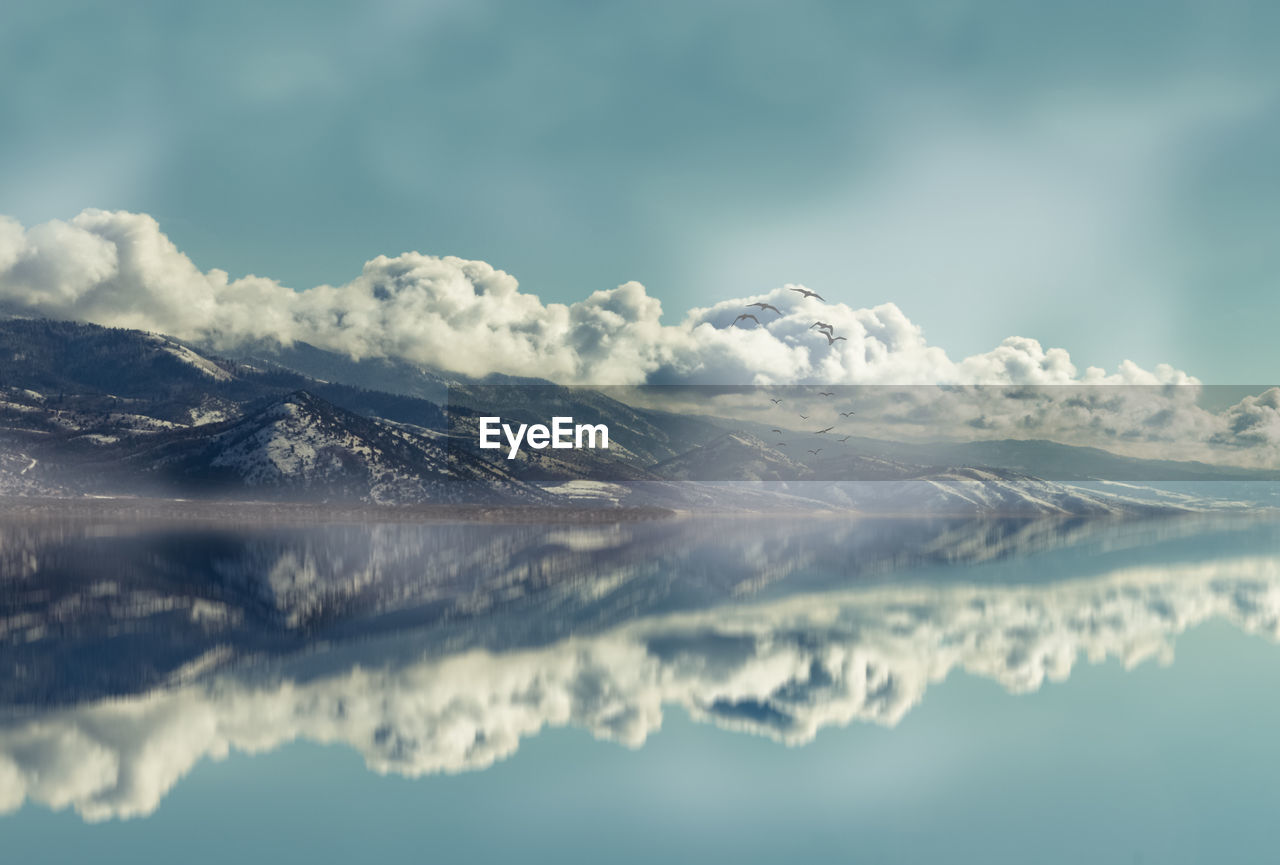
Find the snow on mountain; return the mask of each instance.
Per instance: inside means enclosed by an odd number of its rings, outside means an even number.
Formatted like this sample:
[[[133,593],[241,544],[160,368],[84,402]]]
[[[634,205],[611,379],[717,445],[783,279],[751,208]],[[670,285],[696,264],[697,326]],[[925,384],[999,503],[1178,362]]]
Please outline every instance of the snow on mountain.
[[[378,504],[468,500],[477,497],[476,480],[487,485],[481,498],[540,500],[538,492],[490,467],[456,459],[440,443],[346,411],[301,390],[240,419],[184,430],[148,443],[127,460],[142,471],[184,487],[190,485],[221,491],[245,488],[256,494],[311,494],[326,500],[359,500]]]
[[[37,466],[4,470],[6,494],[193,495],[275,494],[388,503],[462,501],[461,479],[501,497],[597,506],[615,505],[722,510],[848,509],[876,513],[1118,513],[1198,506],[1191,500],[1166,498],[1138,506],[1126,492],[1046,484],[1020,464],[1070,465],[1080,475],[1096,453],[1059,446],[1017,448],[1012,469],[951,468],[975,463],[919,462],[901,459],[889,444],[807,434],[786,444],[722,419],[685,416],[626,405],[618,391],[563,387],[532,379],[460,381],[405,364],[363,363],[305,347],[266,353],[251,365],[214,357],[162,334],[31,319],[0,319],[0,443]],[[610,427],[609,450],[525,450],[514,461],[478,448],[476,418],[496,411],[512,422],[545,423],[555,414]],[[413,394],[443,394],[448,386],[449,409]],[[318,380],[272,360],[287,361],[329,380]],[[359,386],[384,382],[399,393],[364,389]],[[616,485],[589,492],[574,481]],[[531,484],[549,484],[550,494],[539,493]],[[1144,467],[1125,463],[1130,474]]]
[[[1075,514],[1127,514],[1194,509],[1191,501],[1157,501],[1080,489],[1068,484],[1049,482],[1017,471],[967,467],[939,470],[850,453],[807,464],[780,454],[777,447],[746,433],[728,433],[703,446],[652,466],[651,471],[672,481],[701,482],[687,485],[709,490],[739,489],[753,482],[756,494],[773,493],[793,507],[800,502],[881,515],[970,513],[1036,515]]]
[[[1153,503],[1134,498],[1089,492],[1067,484],[1047,481],[1017,472],[1000,469],[958,468],[924,475],[910,482],[863,485],[880,492],[881,503],[890,498],[907,513],[919,509],[934,513],[969,513],[1067,515],[1118,515],[1144,512],[1190,510],[1190,506],[1171,503]]]
[[[386,470],[383,451],[344,425],[334,422],[308,394],[299,393],[233,425],[230,429],[212,436],[210,444],[218,450],[208,464],[215,468],[230,468],[249,486],[270,486],[292,479],[310,482],[346,472],[353,464],[375,471]]]
[[[188,347],[159,334],[151,334],[161,348],[172,356],[194,368],[216,381],[229,381],[234,377],[227,369],[211,360],[197,353]]]
[[[725,434],[692,450],[658,463],[650,469],[663,478],[674,480],[759,481],[801,480],[813,477],[813,471],[803,464],[791,459],[775,445],[771,445],[747,433],[736,432]]]
[[[59,484],[47,482],[40,471],[40,459],[28,453],[6,448],[3,442],[0,442],[0,496],[57,496],[67,493]]]

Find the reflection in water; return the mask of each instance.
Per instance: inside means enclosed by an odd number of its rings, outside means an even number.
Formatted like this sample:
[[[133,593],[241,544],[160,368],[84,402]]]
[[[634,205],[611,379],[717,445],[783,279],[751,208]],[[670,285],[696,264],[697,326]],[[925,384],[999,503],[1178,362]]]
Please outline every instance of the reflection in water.
[[[257,753],[296,739],[350,745],[374,770],[411,776],[482,768],[515,752],[521,740],[548,726],[572,725],[634,748],[661,725],[664,706],[679,705],[697,719],[799,745],[825,727],[863,720],[892,727],[953,669],[992,679],[1014,693],[1067,677],[1078,659],[1171,660],[1175,635],[1214,617],[1274,640],[1280,635],[1280,562],[1276,526],[1265,522],[1182,519],[1157,522],[779,522],[690,520],[608,526],[362,526],[243,530],[35,524],[6,527],[3,534],[5,695],[10,711],[0,726],[0,810],[14,810],[28,800],[98,819],[147,814],[197,761],[237,749]]]

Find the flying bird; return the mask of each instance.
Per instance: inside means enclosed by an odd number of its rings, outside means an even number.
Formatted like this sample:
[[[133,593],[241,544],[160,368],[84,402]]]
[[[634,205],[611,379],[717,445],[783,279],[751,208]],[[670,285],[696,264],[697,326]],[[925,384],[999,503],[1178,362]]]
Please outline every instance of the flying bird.
[[[734,319],[733,324],[736,325],[740,321],[746,319],[750,319],[758,325],[760,325],[758,318],[752,314],[748,314],[744,313],[739,315],[738,317]]]
[[[829,427],[815,432],[814,434],[820,435],[821,434],[825,434],[829,432],[835,428],[833,427]]]
[[[809,419],[809,416],[807,416],[802,414],[798,416],[802,419]]]
[[[840,412],[841,417],[849,417],[854,415],[856,413],[853,411],[850,411],[846,412]]]
[[[778,442],[774,444],[776,447],[780,447],[787,446],[788,442]]]
[[[781,310],[771,304],[762,302],[757,302],[746,305],[749,307],[757,307],[762,310],[771,310],[780,315],[782,314]]]
[[[806,298],[815,297],[821,301],[825,302],[825,299],[820,296],[817,292],[802,288],[791,288],[789,289],[795,292],[800,293]]]
[[[771,431],[780,435],[783,431],[780,429],[775,428],[771,430]]]
[[[782,403],[782,399],[775,399],[771,398],[771,402],[775,405],[777,405]]]
[[[807,449],[807,453],[815,455],[815,456],[820,453],[822,449],[820,447],[819,449],[813,450],[812,449],[808,450]]]
[[[842,336],[838,337],[834,337],[830,334],[824,334],[828,340],[828,344],[831,345],[836,341],[847,340],[847,338]]]
[[[837,440],[841,443],[845,443],[852,436],[846,436]]]
[[[815,329],[813,328],[824,329],[829,331],[833,331],[834,329],[832,325],[821,321],[817,321],[808,329]]]
[[[834,396],[834,392],[819,392],[820,397],[821,396],[828,397]]]

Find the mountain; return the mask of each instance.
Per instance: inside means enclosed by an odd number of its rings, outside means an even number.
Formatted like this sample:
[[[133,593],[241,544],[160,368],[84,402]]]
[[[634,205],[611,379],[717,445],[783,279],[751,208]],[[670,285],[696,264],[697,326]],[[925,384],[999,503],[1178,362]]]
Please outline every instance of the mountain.
[[[974,444],[947,451],[862,439],[798,438],[790,450],[747,424],[627,404],[628,389],[570,387],[506,376],[467,381],[398,361],[356,361],[308,346],[252,350],[228,359],[160,334],[64,322],[9,318],[0,321],[0,495],[65,497],[82,495],[243,498],[384,504],[485,502],[556,503],[589,508],[632,506],[696,510],[775,511],[834,509],[897,513],[1141,513],[1202,507],[1192,494],[1171,498],[1048,482],[1023,464],[1045,464],[1045,453],[1082,474],[1086,464],[1115,465],[1114,455],[1040,442],[992,450],[993,461],[913,459],[905,457],[972,456]],[[524,449],[516,455],[479,448],[478,419],[496,414],[506,423],[549,423],[556,415],[610,427],[609,449]],[[298,368],[351,378],[344,381],[318,378]],[[443,395],[445,405],[423,398],[422,394]],[[383,383],[399,392],[368,388]]]
[[[370,358],[357,360],[299,342],[290,347],[262,345],[235,354],[245,362],[279,367],[329,381],[356,384],[368,389],[447,402],[456,436],[475,437],[473,417],[500,409],[505,419],[533,423],[545,422],[553,409],[587,423],[608,422],[621,447],[623,458],[595,465],[594,478],[615,480],[638,479],[633,470],[674,459],[729,432],[753,436],[768,443],[778,439],[765,424],[705,416],[691,416],[625,403],[631,389],[616,387],[595,388],[559,386],[540,379],[492,375],[479,380],[425,368],[402,360]],[[1187,461],[1141,459],[1117,455],[1098,448],[1068,445],[1044,440],[1008,440],[961,442],[903,442],[851,436],[842,448],[810,438],[804,431],[787,429],[782,437],[790,443],[784,455],[815,470],[815,476],[846,480],[889,480],[919,473],[922,468],[978,467],[1004,469],[1056,481],[1182,482],[1280,480],[1280,470],[1256,470]],[[559,475],[545,462],[533,473],[541,479],[584,477],[581,464],[571,464]],[[689,479],[726,481],[740,478],[735,467],[727,465],[723,474],[701,469],[688,475]],[[826,446],[826,453],[811,458],[806,449]],[[646,395],[660,397],[661,388],[649,388]],[[621,464],[632,472],[624,477]]]
[[[368,390],[420,398],[438,404],[446,403],[448,389],[463,382],[462,378],[443,374],[402,360],[383,358],[367,358],[355,359],[343,354],[322,349],[304,342],[297,342],[287,346],[272,342],[260,342],[243,346],[231,353],[239,361],[259,367],[286,370],[317,381],[338,382]],[[208,347],[204,347],[207,352],[217,353]]]
[[[480,378],[444,373],[397,359],[377,358],[354,359],[304,343],[296,343],[287,347],[262,343],[234,352],[241,362],[283,370],[329,383],[341,382],[375,392],[427,399],[448,408],[452,433],[458,437],[475,439],[477,417],[496,414],[513,423],[547,423],[554,414],[573,416],[578,423],[606,423],[610,426],[614,453],[607,456],[614,472],[620,471],[619,461],[635,468],[675,456],[726,431],[724,421],[634,406],[619,399],[627,389],[557,385],[544,379],[493,374]],[[571,461],[559,475],[545,458],[533,470],[539,477],[568,479],[582,476],[583,464]]]
[[[439,431],[445,427],[445,414],[437,403],[407,395],[372,391],[346,383],[320,380],[280,367],[252,364],[216,356],[162,334],[45,319],[0,318],[0,429],[13,426],[30,431],[112,434],[123,431],[144,432],[219,421],[238,416],[247,408],[301,389],[348,410]]]
[[[207,357],[170,337],[139,331],[41,319],[0,318],[0,382],[47,395],[52,399],[77,395],[106,397],[125,402],[140,400],[153,407],[173,402],[185,404],[216,385],[240,380],[240,365]]]
[[[1153,511],[1191,509],[1189,501],[1156,501],[1118,491],[1087,490],[1008,469],[984,467],[937,468],[903,463],[836,448],[832,456],[809,452],[833,447],[805,449],[805,461],[787,457],[777,441],[770,443],[745,432],[727,433],[689,451],[651,466],[650,471],[665,480],[739,486],[749,481],[759,492],[771,492],[780,502],[785,499],[821,502],[831,507],[879,514],[970,513],[1009,515],[1139,514]]]
[[[936,443],[922,444],[879,442],[868,446],[879,454],[892,458],[938,465],[965,465],[1007,468],[1061,481],[1080,481],[1100,479],[1129,482],[1221,481],[1242,480],[1280,480],[1280,470],[1265,470],[1213,465],[1202,462],[1142,459],[1117,455],[1098,448],[1075,446],[1040,440],[998,440],[958,443]]]
[[[811,479],[814,472],[804,464],[791,460],[778,448],[746,433],[727,433],[689,451],[655,464],[651,470],[664,479],[677,480],[787,481]]]
[[[793,443],[775,436],[768,442],[743,430],[724,434],[698,447],[652,466],[650,470],[663,478],[700,481],[800,481],[804,480],[861,481],[905,480],[917,478],[929,469],[925,466],[902,463],[845,449],[828,442],[813,442],[811,435],[797,434]]]
[[[36,496],[95,495],[190,495],[300,497],[382,503],[476,501],[542,501],[545,497],[501,467],[454,452],[442,438],[445,411],[426,400],[311,379],[289,370],[266,368],[202,354],[191,346],[159,334],[48,320],[4,319],[0,323],[0,471],[0,494]]]
[[[830,483],[828,497],[858,510],[880,514],[981,514],[1018,516],[1122,516],[1196,509],[1192,503],[1156,502],[1133,496],[1085,490],[1074,486],[1005,469],[962,467],[940,471],[925,471],[912,478],[892,482]]]
[[[438,441],[342,410],[306,392],[300,390],[236,420],[168,432],[139,440],[122,461],[126,473],[157,479],[171,490],[282,496],[367,501],[377,504],[398,504],[427,501],[521,500],[535,502],[545,499],[536,490],[484,462],[456,458]]]
[[[846,449],[825,455],[821,461],[826,473],[850,479],[863,479],[871,465],[843,462],[851,457],[880,460],[903,465],[941,468],[963,466],[1007,469],[1056,481],[1079,482],[1100,480],[1143,483],[1271,481],[1280,480],[1280,470],[1217,465],[1200,462],[1134,458],[1111,453],[1096,447],[1068,445],[1046,440],[1002,440],[959,442],[904,442],[851,435],[846,444]],[[739,429],[763,437],[768,436],[769,429],[760,423],[743,422]],[[784,430],[783,438],[804,435],[802,431]]]

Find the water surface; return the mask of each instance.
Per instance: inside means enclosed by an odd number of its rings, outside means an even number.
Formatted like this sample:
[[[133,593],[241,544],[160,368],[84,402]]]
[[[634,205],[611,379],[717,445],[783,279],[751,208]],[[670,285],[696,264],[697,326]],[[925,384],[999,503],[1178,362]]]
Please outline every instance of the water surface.
[[[1259,861],[1268,849],[1280,677],[1280,523],[1236,516],[1128,521],[823,520],[689,519],[599,525],[134,523],[93,518],[10,520],[0,526],[0,698],[0,832],[21,861],[619,861],[808,861],[1137,862]]]

